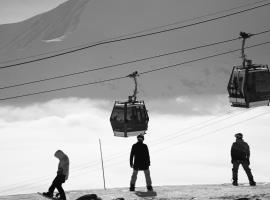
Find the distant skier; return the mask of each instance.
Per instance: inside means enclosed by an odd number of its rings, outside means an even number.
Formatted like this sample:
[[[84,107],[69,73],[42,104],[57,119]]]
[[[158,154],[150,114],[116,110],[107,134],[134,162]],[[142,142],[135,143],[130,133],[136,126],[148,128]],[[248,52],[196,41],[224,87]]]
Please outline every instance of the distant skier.
[[[250,163],[249,159],[250,157],[250,152],[249,145],[245,142],[244,142],[242,133],[237,133],[236,135],[235,133],[236,140],[237,141],[233,143],[231,149],[231,163],[233,164],[232,173],[233,184],[234,186],[238,186],[238,173],[239,165],[241,164],[246,173],[249,180],[250,186],[256,186],[256,182],[254,181],[253,176],[249,167]]]
[[[58,165],[57,176],[56,176],[48,190],[48,192],[44,192],[43,194],[44,196],[52,198],[55,188],[58,190],[60,197],[61,200],[66,200],[65,192],[62,187],[62,184],[68,179],[69,173],[69,159],[67,155],[62,151],[61,150],[57,150],[54,155],[55,157],[59,159],[59,161],[60,161]]]
[[[137,137],[138,142],[134,144],[133,144],[130,155],[130,167],[133,168],[133,173],[131,177],[130,186],[129,190],[132,191],[134,191],[137,178],[137,175],[139,170],[143,170],[145,175],[146,183],[148,192],[149,191],[153,191],[151,178],[150,176],[150,172],[149,168],[150,164],[150,160],[149,151],[147,145],[143,143],[144,139],[144,136],[140,134]]]

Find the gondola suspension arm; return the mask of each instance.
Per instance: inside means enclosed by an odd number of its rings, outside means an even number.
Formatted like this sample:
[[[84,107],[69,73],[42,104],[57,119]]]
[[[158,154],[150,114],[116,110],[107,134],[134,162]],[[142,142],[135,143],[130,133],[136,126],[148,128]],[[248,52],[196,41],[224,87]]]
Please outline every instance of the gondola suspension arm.
[[[133,90],[133,95],[129,96],[128,99],[129,102],[136,102],[137,96],[136,96],[138,92],[137,85],[137,78],[139,75],[137,71],[136,71],[132,73],[127,76],[128,77],[133,78],[135,85],[134,92]]]
[[[242,32],[240,32],[240,38],[242,38],[242,44],[241,53],[241,57],[243,61],[243,68],[247,67],[246,66],[246,62],[250,62],[246,59],[245,50],[245,45],[246,39],[250,38],[250,37],[253,35],[248,33]]]

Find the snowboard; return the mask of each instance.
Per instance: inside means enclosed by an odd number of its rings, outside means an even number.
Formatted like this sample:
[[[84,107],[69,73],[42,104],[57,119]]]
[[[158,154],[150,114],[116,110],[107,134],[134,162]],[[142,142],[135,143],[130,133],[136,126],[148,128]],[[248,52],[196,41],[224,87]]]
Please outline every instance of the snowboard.
[[[38,194],[45,198],[53,200],[58,200],[60,198],[54,197],[49,197],[42,194],[44,193],[38,192],[36,193]]]
[[[135,194],[140,197],[153,197],[157,196],[157,193],[154,191],[135,191]]]

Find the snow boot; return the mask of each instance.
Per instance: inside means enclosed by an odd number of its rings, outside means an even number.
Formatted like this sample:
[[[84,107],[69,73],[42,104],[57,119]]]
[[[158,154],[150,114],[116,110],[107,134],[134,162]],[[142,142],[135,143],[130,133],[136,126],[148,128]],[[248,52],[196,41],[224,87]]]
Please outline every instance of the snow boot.
[[[147,186],[147,190],[149,191],[153,191],[153,190],[152,186]]]
[[[131,184],[129,190],[130,191],[135,191],[135,185],[133,184]]]
[[[250,186],[256,186],[256,182],[254,181],[250,181]]]
[[[48,192],[43,192],[42,195],[46,197],[53,198],[53,194],[52,194]]]
[[[237,186],[238,186],[238,182],[237,181],[233,181],[232,185]]]

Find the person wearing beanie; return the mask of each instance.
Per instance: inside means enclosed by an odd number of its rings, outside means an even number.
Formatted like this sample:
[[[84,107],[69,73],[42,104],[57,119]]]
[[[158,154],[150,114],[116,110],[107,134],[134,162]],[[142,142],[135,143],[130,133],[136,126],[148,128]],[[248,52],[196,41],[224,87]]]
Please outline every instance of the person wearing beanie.
[[[242,165],[246,173],[249,180],[250,186],[256,186],[256,182],[254,181],[253,176],[249,167],[250,163],[249,158],[250,160],[250,151],[249,146],[243,139],[243,135],[242,133],[239,133],[235,134],[236,141],[232,144],[231,151],[231,163],[233,164],[232,173],[233,184],[234,186],[238,186],[238,173],[239,165]]]
[[[150,176],[150,172],[149,168],[150,164],[150,160],[149,151],[147,145],[143,143],[144,140],[144,136],[141,134],[137,136],[137,143],[133,144],[130,154],[130,167],[133,168],[133,172],[131,177],[130,186],[130,191],[134,191],[137,178],[138,171],[144,171],[146,182],[148,192],[149,191],[153,191],[151,178]]]

